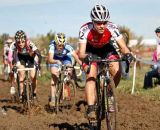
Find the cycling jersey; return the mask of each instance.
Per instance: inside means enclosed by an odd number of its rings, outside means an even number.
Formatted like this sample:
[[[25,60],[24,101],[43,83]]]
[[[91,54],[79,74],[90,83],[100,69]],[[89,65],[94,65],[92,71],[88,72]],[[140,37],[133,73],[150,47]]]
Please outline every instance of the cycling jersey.
[[[9,62],[12,62],[13,58],[16,62],[16,63],[20,63],[19,62],[24,65],[25,65],[25,63],[29,61],[31,64],[34,64],[34,57],[31,57],[29,54],[30,50],[31,51],[35,52],[37,49],[37,48],[34,43],[28,40],[27,40],[26,44],[24,48],[21,48],[14,42],[11,44],[8,57]]]
[[[68,55],[72,55],[73,51],[73,48],[67,43],[65,44],[63,49],[61,50],[57,50],[56,47],[56,42],[53,40],[50,44],[49,49],[49,53],[53,53],[54,55],[54,57],[52,58],[57,59],[62,59],[66,56]]]
[[[100,48],[109,43],[111,38],[111,37],[115,39],[116,40],[122,37],[122,36],[119,31],[116,25],[110,22],[107,23],[106,28],[107,29],[105,29],[103,34],[100,34],[94,30],[94,26],[92,22],[90,22],[85,24],[80,28],[79,35],[79,42],[82,43],[86,43],[86,42],[90,44],[94,47],[96,48]]]
[[[122,38],[122,36],[119,31],[116,25],[110,22],[107,23],[103,34],[99,34],[94,28],[94,26],[92,22],[90,22],[85,24],[80,28],[79,35],[79,42],[80,44],[87,43],[86,50],[86,52],[92,53],[104,58],[108,56],[113,56],[117,58],[117,54],[118,55],[113,45],[109,44],[111,40],[111,38],[115,40],[119,40],[117,39]]]
[[[157,38],[157,55],[159,55],[160,53],[160,38]]]
[[[9,50],[10,48],[8,44],[4,44],[4,48],[3,55],[5,60],[9,59],[8,58],[8,56]]]

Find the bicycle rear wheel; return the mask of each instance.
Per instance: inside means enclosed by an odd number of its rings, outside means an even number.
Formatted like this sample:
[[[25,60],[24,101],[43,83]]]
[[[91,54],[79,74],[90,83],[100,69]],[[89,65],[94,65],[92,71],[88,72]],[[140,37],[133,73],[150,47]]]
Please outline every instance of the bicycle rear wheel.
[[[109,88],[105,87],[104,95],[106,95],[105,102],[106,109],[105,107],[106,112],[105,115],[106,113],[106,118],[107,130],[116,130],[117,118],[117,110],[118,112],[117,107],[117,102],[116,91],[114,81],[110,76],[110,82],[108,86],[109,86]],[[109,109],[110,109],[109,107],[109,103],[108,96],[109,98],[109,93],[112,93],[113,97],[113,107],[114,111],[111,112]]]

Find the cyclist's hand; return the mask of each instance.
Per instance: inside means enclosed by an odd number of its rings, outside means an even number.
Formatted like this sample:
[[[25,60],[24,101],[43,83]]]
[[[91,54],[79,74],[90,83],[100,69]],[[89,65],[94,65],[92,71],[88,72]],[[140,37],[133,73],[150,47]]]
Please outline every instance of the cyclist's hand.
[[[35,64],[36,70],[40,70],[41,69],[40,64],[37,63]]]
[[[59,60],[56,60],[56,63],[61,66],[62,64],[63,63]]]
[[[12,71],[14,73],[18,72],[17,71],[17,67],[15,66],[13,66]]]
[[[125,55],[121,58],[129,64],[136,59],[134,57],[131,53],[125,53],[127,54],[123,54]]]
[[[92,55],[88,55],[83,59],[83,63],[87,64],[88,66],[89,64],[92,60]]]

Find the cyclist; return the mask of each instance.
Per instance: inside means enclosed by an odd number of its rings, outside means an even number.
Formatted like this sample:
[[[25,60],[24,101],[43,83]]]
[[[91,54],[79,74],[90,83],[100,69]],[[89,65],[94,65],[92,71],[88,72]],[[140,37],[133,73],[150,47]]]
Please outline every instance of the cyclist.
[[[9,64],[8,61],[8,54],[10,46],[13,41],[11,38],[8,38],[4,43],[3,54],[3,58],[4,70],[4,74],[9,72],[9,70],[7,70]],[[5,77],[5,79],[6,81],[8,77]]]
[[[55,40],[51,41],[50,45],[49,46],[49,51],[48,60],[51,73],[52,77],[51,82],[51,98],[49,104],[51,106],[55,106],[55,99],[56,89],[56,85],[59,72],[58,74],[58,68],[59,68],[61,64],[70,65],[72,65],[72,58],[74,58],[80,65],[81,63],[81,61],[80,61],[76,52],[71,46],[71,45],[68,44],[66,40],[66,37],[64,33],[57,33],[55,36]]]
[[[84,68],[87,72],[88,64],[88,57],[87,53],[90,53],[98,56],[102,58],[106,58],[107,57],[110,59],[114,59],[119,58],[119,57],[113,46],[110,43],[111,37],[112,37],[116,40],[122,54],[125,54],[124,58],[128,59],[128,62],[131,62],[132,58],[132,56],[129,50],[126,45],[124,40],[118,29],[116,25],[111,22],[109,22],[109,18],[110,18],[108,9],[105,6],[101,5],[95,5],[92,10],[91,9],[90,15],[92,22],[89,22],[85,24],[80,28],[79,35],[79,57],[85,62],[83,65]],[[97,73],[97,67],[96,63],[92,63],[90,69],[90,71],[87,75],[86,85],[85,87],[86,95],[88,106],[86,113],[87,118],[96,118],[95,107],[96,98],[95,91],[95,84]],[[118,62],[115,62],[110,64],[110,72],[113,77],[116,87],[119,83],[121,74],[120,65]],[[110,106],[109,105],[111,113],[112,112],[114,111],[113,106],[113,96],[114,95],[110,94],[109,102]]]
[[[25,68],[27,62],[29,67],[34,67],[38,69],[40,68],[41,55],[39,50],[37,48],[35,44],[28,39],[24,31],[22,30],[18,30],[15,34],[15,42],[14,42],[11,44],[9,53],[8,58],[9,61],[12,65],[12,67],[15,66],[19,69],[21,69]],[[37,96],[37,88],[36,69],[35,70],[31,70],[31,77],[33,89],[33,96],[35,100]],[[19,71],[20,90],[20,100],[21,102],[23,91],[23,83],[25,76],[25,71]],[[15,87],[11,85],[11,91],[14,91],[15,93]],[[12,80],[12,85],[13,85],[13,81]]]

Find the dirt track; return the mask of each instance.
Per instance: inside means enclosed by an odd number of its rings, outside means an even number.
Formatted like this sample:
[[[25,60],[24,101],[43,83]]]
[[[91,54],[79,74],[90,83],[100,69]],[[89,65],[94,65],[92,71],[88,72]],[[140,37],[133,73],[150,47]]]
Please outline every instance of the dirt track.
[[[0,114],[0,130],[83,130],[87,129],[87,121],[84,117],[85,108],[83,104],[84,99],[84,95],[83,91],[78,91],[77,101],[77,105],[74,110],[65,110],[57,115],[54,114],[49,111],[48,111],[47,107],[49,91],[49,86],[47,85],[39,85],[39,101],[40,106],[36,114],[29,116],[22,113],[21,112],[21,105],[14,103],[10,103],[9,100],[10,100],[9,87],[10,86],[8,82],[4,82],[3,79],[0,79],[0,107],[1,107],[5,108],[6,112],[6,116],[2,111],[1,109]],[[160,101],[150,101],[141,97],[135,96],[128,94],[119,93],[118,96],[119,109],[118,116],[118,126],[117,130],[160,130]],[[103,123],[103,130],[105,130],[104,125]]]

